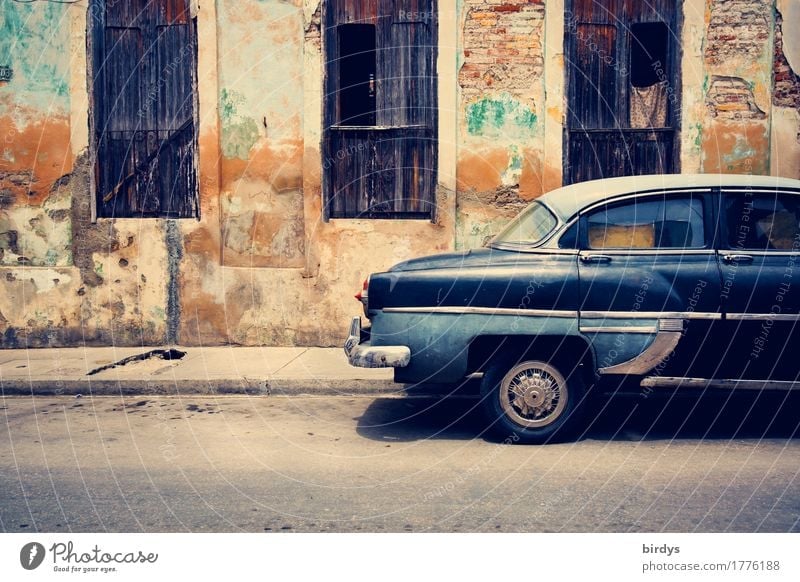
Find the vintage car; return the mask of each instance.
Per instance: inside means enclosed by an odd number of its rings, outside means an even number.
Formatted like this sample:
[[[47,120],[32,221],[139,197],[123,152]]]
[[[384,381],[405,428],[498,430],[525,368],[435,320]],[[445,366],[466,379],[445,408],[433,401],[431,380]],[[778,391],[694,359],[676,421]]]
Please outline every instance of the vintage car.
[[[484,248],[409,260],[368,278],[359,297],[371,326],[363,329],[360,317],[353,318],[345,349],[352,366],[395,368],[395,381],[405,383],[450,383],[480,373],[482,406],[496,435],[513,441],[542,443],[577,436],[588,395],[628,384],[647,394],[659,389],[794,389],[800,372],[800,180],[739,175],[658,175],[604,179],[559,188],[536,199]]]

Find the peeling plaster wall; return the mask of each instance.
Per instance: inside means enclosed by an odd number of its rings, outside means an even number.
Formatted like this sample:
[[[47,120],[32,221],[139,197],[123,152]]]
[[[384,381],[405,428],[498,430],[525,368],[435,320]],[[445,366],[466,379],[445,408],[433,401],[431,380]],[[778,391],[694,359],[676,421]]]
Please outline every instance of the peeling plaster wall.
[[[459,140],[457,182],[458,186],[456,244],[457,248],[473,248],[481,245],[486,237],[498,231],[504,223],[529,201],[542,193],[545,88],[543,83],[545,3],[520,0],[497,1],[463,0],[459,17],[460,55],[458,74],[459,96]]]
[[[800,179],[800,73],[800,34],[786,34],[784,30],[790,30],[789,23],[800,23],[800,1],[778,1],[776,8],[776,16],[774,50],[774,87],[771,116],[772,121],[771,144],[771,174]]]
[[[303,196],[302,188],[303,12],[295,3],[276,0],[243,3],[232,0],[218,0],[217,5],[219,60],[219,115],[221,124],[223,261],[226,266],[253,267],[302,267],[304,254]]]
[[[265,0],[247,5],[221,0],[215,28],[219,49],[216,63],[219,82],[219,228],[214,221],[213,187],[200,192],[203,214],[199,225],[182,224],[184,251],[180,275],[180,342],[189,345],[235,344],[252,345],[341,345],[351,317],[361,311],[353,296],[368,273],[384,270],[393,264],[415,256],[452,250],[455,196],[447,181],[456,171],[441,165],[437,198],[437,221],[322,220],[321,97],[324,66],[320,31],[321,11],[320,1],[288,2]],[[201,151],[200,169],[214,162]],[[456,24],[440,22],[440,37]],[[446,113],[440,129],[441,136],[449,133]],[[211,40],[200,37],[200,47]],[[440,102],[444,111],[455,109]],[[201,126],[201,150],[205,139]],[[447,49],[439,58],[447,58]]]
[[[706,12],[706,0],[684,0],[682,8],[681,53],[681,68],[682,82],[680,122],[680,170],[685,173],[700,173],[702,169],[702,145],[703,128],[708,113],[706,105],[704,52],[707,10]]]
[[[0,347],[38,347],[60,345],[150,345],[163,343],[166,331],[167,307],[164,266],[168,263],[162,221],[91,221],[91,161],[86,147],[88,131],[86,109],[86,7],[49,3],[3,2],[0,6],[0,65],[14,68],[11,81],[0,85],[0,268]]]
[[[64,177],[71,173],[73,160],[69,147],[70,133],[69,55],[62,49],[69,44],[69,21],[66,7],[55,4],[39,6],[4,1],[0,14],[0,66],[10,67],[12,74],[10,82],[0,82],[0,266],[17,266],[63,267],[72,264],[70,250],[71,233],[69,219],[70,200],[63,187]]]
[[[706,24],[704,54],[704,89],[707,112],[702,129],[702,170],[707,173],[721,172],[725,173],[768,174],[770,170],[770,119],[772,88],[774,17],[773,1],[769,0],[708,0],[706,7]]]
[[[162,222],[130,220],[91,222],[89,183],[91,168],[88,156],[84,154],[77,159],[72,173],[61,181],[61,195],[70,201],[67,222],[76,233],[70,242],[70,253],[74,258],[74,267],[11,267],[0,269],[0,330],[3,347],[41,347],[59,345],[155,345],[163,343],[166,331],[167,305],[164,282],[164,266],[168,263]]]

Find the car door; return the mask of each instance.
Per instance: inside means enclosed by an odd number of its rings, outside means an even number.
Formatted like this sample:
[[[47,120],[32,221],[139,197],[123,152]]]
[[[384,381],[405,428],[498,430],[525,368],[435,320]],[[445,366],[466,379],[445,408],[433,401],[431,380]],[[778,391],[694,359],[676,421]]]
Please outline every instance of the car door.
[[[728,190],[723,191],[722,206],[722,233],[718,255],[722,277],[721,296],[726,319],[726,346],[722,360],[722,378],[796,380],[800,371],[800,360],[796,353],[800,307],[800,194],[784,191]]]
[[[657,193],[635,196],[589,209],[581,218],[581,246],[579,266],[581,296],[580,321],[581,330],[593,347],[601,374],[625,374],[708,377],[710,362],[715,361],[717,340],[722,320],[720,305],[720,275],[713,243],[714,210],[709,192]]]

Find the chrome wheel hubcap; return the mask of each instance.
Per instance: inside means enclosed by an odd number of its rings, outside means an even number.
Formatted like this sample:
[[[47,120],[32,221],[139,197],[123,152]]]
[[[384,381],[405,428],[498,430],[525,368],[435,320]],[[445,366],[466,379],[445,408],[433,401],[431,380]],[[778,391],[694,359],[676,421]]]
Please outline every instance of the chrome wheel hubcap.
[[[559,418],[565,408],[567,400],[567,387],[565,379],[555,368],[544,362],[523,362],[510,370],[502,380],[499,394],[501,407],[512,421],[524,427],[534,428],[547,426]]]

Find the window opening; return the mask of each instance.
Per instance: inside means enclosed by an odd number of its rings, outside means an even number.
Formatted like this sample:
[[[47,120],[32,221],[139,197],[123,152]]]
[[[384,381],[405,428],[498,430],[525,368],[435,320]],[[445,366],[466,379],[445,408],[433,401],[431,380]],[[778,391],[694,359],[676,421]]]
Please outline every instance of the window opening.
[[[668,29],[664,22],[632,23],[630,33],[630,126],[634,128],[667,127],[668,84],[663,75],[667,61]]]
[[[376,122],[376,43],[375,26],[368,24],[345,24],[338,27],[339,69],[339,126],[374,126]]]

